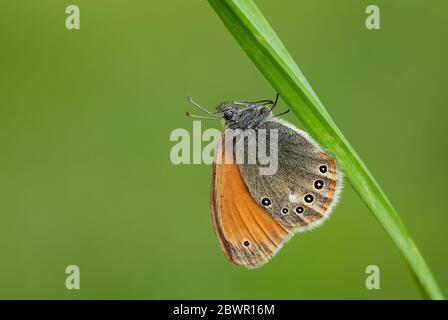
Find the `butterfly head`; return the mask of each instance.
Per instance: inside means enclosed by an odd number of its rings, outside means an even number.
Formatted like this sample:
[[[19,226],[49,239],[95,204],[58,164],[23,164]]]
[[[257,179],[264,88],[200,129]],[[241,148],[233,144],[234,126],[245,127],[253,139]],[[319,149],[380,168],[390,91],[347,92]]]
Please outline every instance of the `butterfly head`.
[[[221,114],[222,118],[225,122],[225,126],[231,128],[237,128],[244,129],[252,127],[253,128],[255,127],[268,117],[271,111],[271,108],[264,104],[252,103],[230,102],[223,102],[217,106],[217,113]]]
[[[216,107],[217,113],[221,114],[223,119],[227,122],[231,122],[234,121],[237,116],[239,112],[239,108],[238,105],[233,102],[223,102]]]

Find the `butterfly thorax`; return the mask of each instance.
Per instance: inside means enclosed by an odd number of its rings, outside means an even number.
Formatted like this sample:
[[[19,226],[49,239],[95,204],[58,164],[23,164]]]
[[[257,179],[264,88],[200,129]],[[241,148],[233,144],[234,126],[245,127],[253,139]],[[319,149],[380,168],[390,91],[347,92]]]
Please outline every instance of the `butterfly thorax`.
[[[237,103],[231,102],[223,102],[216,108],[219,113],[221,113],[225,122],[225,127],[232,129],[241,129],[243,130],[251,128],[254,129],[258,127],[270,114],[270,110],[268,107],[255,105],[249,106],[242,106]]]

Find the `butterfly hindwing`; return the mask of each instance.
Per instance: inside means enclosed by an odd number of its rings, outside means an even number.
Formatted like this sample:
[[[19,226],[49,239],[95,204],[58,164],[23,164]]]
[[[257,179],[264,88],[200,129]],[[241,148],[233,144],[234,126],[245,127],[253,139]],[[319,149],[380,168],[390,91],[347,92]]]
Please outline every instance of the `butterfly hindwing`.
[[[254,201],[270,214],[278,223],[287,228],[291,228],[294,233],[317,226],[327,218],[338,198],[341,185],[340,174],[334,159],[320,148],[307,134],[286,123],[275,120],[270,120],[261,124],[256,130],[265,129],[268,134],[266,141],[258,141],[258,143],[270,143],[269,135],[272,130],[277,130],[278,140],[278,160],[277,171],[271,175],[260,175],[260,164],[240,164],[239,168],[244,181]]]

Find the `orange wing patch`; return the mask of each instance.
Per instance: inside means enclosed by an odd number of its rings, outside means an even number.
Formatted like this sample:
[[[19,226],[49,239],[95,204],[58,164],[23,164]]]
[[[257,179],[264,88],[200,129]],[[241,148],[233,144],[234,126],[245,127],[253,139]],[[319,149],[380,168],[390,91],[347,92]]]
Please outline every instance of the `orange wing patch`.
[[[278,223],[253,200],[242,178],[237,164],[215,164],[213,166],[213,172],[211,184],[211,202],[212,216],[214,228],[222,249],[226,255],[233,263],[250,267],[256,267],[261,265],[274,255],[288,236],[289,232],[286,228]],[[225,151],[221,144],[216,152],[223,154]]]

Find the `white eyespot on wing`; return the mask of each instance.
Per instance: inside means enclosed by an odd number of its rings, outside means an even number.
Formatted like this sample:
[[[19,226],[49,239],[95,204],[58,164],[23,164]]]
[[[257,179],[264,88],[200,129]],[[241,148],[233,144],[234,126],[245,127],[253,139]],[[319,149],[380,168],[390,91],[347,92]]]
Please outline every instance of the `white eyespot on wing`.
[[[299,199],[297,195],[291,194],[289,194],[289,201],[292,203],[299,203]]]

